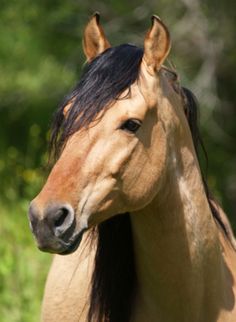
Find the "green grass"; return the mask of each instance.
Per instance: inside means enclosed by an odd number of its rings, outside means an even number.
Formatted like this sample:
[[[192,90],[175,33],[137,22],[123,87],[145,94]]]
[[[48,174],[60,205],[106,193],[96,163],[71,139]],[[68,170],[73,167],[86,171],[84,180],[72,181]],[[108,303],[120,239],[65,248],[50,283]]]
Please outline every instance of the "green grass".
[[[36,246],[29,228],[27,217],[27,210],[28,206],[26,202],[19,202],[13,205],[9,206],[0,205],[0,210],[0,322],[39,322],[40,318],[40,309],[45,281],[51,260],[51,255],[40,252]]]

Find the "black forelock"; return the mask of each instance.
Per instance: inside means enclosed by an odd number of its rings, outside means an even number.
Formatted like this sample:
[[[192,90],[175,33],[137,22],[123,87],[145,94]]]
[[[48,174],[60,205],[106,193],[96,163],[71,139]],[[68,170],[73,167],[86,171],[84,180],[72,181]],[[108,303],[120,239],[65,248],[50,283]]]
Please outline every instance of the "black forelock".
[[[143,54],[143,50],[133,45],[126,44],[110,48],[89,63],[85,65],[81,79],[70,94],[66,97],[56,113],[53,121],[50,147],[57,156],[61,150],[68,137],[76,131],[90,124],[100,112],[106,109],[115,100],[138,79],[139,73],[139,68]],[[63,114],[65,106],[71,103],[71,106],[65,118]]]

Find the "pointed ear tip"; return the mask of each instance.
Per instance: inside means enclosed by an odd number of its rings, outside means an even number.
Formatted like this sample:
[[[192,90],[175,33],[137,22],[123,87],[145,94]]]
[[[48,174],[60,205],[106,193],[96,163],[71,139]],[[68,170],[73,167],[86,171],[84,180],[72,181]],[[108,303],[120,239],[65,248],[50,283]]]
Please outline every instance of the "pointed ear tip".
[[[97,11],[95,11],[93,15],[94,16],[97,18],[100,18],[100,13]]]
[[[151,18],[153,23],[155,20],[159,22],[161,22],[161,21],[160,17],[156,15],[152,15],[152,16]]]
[[[95,19],[98,24],[100,20],[100,13],[97,11],[95,11],[92,16],[91,19],[91,20]]]
[[[155,23],[160,26],[161,25],[162,27],[166,32],[168,36],[168,38],[170,38],[170,34],[168,29],[164,22],[161,20],[159,16],[155,15],[153,15],[152,18],[152,27]]]
[[[163,26],[167,31],[168,29],[165,24],[161,19],[159,16],[155,15],[153,15],[152,18],[152,24],[157,23],[157,24]]]

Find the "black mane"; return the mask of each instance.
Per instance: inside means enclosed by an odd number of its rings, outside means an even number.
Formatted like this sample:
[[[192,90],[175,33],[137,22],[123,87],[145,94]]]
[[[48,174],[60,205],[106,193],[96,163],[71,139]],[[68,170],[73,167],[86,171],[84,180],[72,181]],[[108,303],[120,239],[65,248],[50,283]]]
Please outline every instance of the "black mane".
[[[140,48],[130,45],[122,45],[108,49],[86,66],[80,81],[70,95],[66,97],[63,103],[56,113],[52,129],[51,144],[51,151],[57,155],[59,155],[66,141],[71,134],[80,129],[87,126],[102,112],[109,108],[113,102],[138,79],[143,52]],[[136,282],[136,275],[133,248],[132,232],[129,213],[121,215],[118,215],[98,225],[96,230],[97,236],[97,250],[95,260],[95,265],[93,274],[88,319],[89,322],[129,322],[135,292]],[[197,155],[199,154],[199,148],[203,147],[197,124],[198,118],[197,110],[198,106],[193,94],[188,90],[182,87],[181,91],[186,100],[185,110]],[[212,205],[210,193],[206,181],[203,177],[206,194],[213,216],[227,236],[227,228],[223,222],[217,209]],[[63,115],[63,109],[70,104],[70,108],[66,116]]]
[[[55,158],[59,155],[62,148],[68,137],[76,131],[90,124],[100,112],[104,111],[110,105],[127,89],[136,81],[139,75],[139,66],[141,62],[143,54],[143,50],[135,46],[126,44],[107,49],[106,51],[97,57],[90,63],[85,66],[81,79],[72,92],[66,97],[56,113],[54,119],[50,144],[50,150],[53,151]],[[64,108],[71,103],[71,106],[65,119],[63,114]]]

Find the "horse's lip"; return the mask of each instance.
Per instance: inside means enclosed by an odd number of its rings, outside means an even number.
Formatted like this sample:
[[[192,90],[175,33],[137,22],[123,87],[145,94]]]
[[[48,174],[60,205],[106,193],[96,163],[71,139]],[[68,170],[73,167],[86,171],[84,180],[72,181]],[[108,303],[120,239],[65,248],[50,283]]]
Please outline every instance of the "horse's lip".
[[[82,229],[71,242],[66,245],[66,249],[59,253],[61,255],[67,255],[72,253],[78,248],[80,244],[84,233],[87,229]]]

